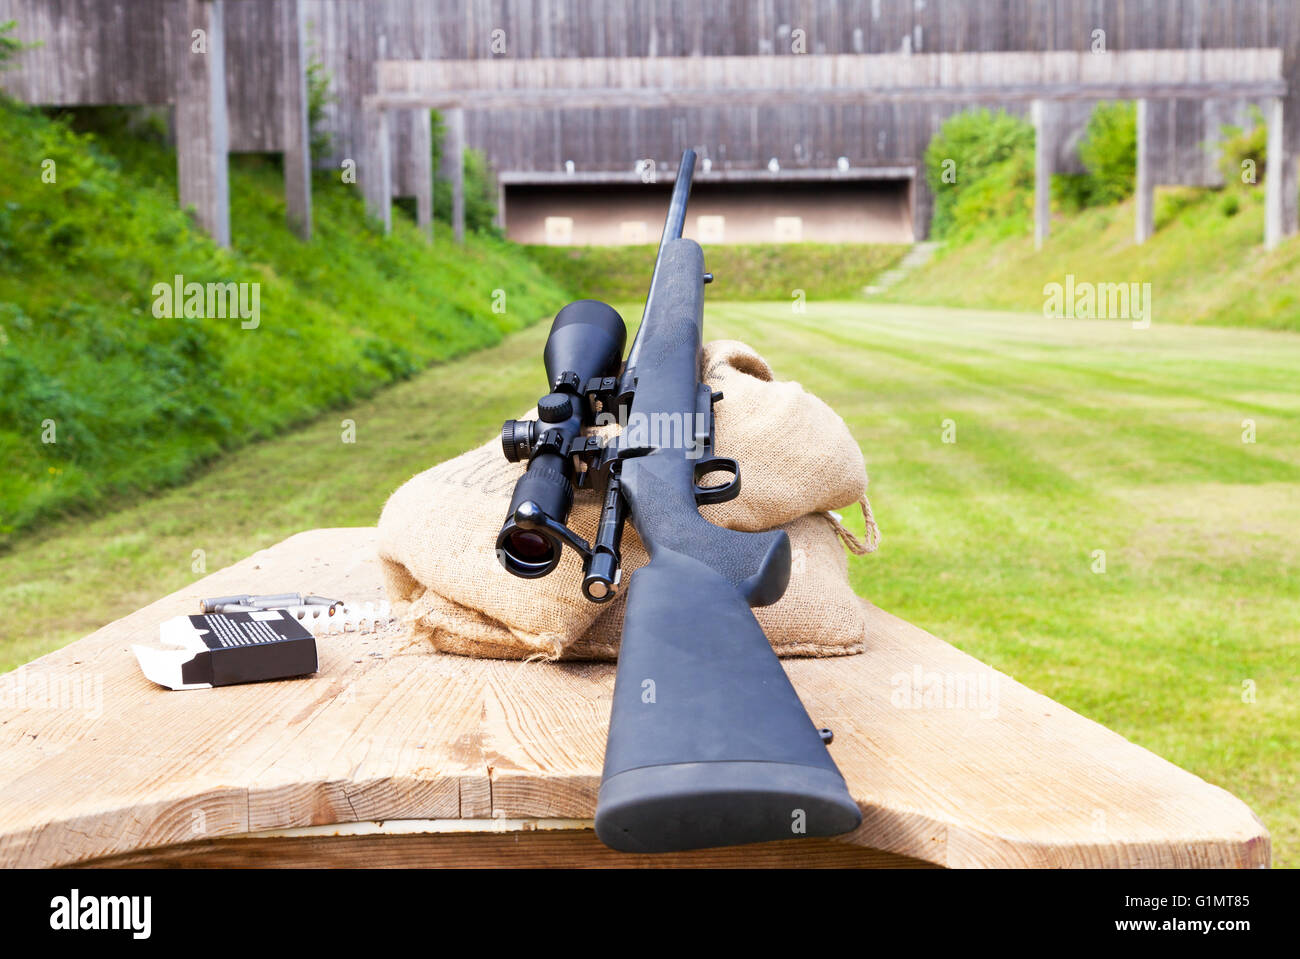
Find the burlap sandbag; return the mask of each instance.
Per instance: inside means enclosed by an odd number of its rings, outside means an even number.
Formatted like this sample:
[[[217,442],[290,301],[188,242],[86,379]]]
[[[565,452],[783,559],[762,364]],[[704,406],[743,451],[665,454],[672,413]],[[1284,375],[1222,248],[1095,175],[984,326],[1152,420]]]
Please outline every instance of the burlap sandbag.
[[[790,586],[780,602],[755,612],[779,655],[839,655],[862,650],[866,623],[848,581],[844,546],[858,554],[874,549],[879,537],[866,498],[867,479],[862,454],[840,416],[794,382],[775,382],[770,368],[751,348],[734,341],[717,341],[704,347],[703,379],[725,396],[715,407],[717,455],[738,459],[742,470],[742,492],[735,501],[702,507],[702,514],[716,524],[749,532],[784,527],[791,538],[793,562]],[[490,658],[607,659],[616,657],[625,595],[601,606],[581,596],[581,562],[567,551],[558,568],[542,580],[523,581],[509,575],[495,559],[495,540],[524,465],[507,462],[497,439],[413,477],[389,498],[379,521],[379,550],[388,592],[398,615],[441,651]],[[589,542],[593,538],[601,504],[598,491],[577,490],[568,524]],[[624,587],[648,558],[630,522],[623,538]],[[829,511],[860,502],[866,519],[867,541],[856,540]]]

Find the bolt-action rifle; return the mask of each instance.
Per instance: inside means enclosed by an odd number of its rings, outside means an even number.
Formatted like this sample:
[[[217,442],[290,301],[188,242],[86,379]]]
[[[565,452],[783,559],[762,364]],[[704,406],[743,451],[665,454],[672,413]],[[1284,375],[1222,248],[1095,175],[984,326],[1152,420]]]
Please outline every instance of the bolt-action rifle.
[[[728,501],[740,493],[740,464],[714,454],[713,403],[723,398],[700,380],[704,285],[710,281],[699,244],[682,236],[696,156],[688,149],[679,166],[639,331],[624,362],[625,324],[614,308],[593,299],[570,303],[556,316],[543,353],[550,391],[538,401],[538,420],[507,421],[501,436],[506,457],[527,462],[496,544],[498,558],[513,575],[533,579],[554,571],[568,545],[583,561],[582,592],[591,602],[606,603],[621,589],[620,544],[624,523],[630,518],[651,560],[631,577],[595,825],[598,838],[618,851],[659,852],[843,833],[858,827],[861,815],[827,749],[831,736],[813,724],[750,608],[778,602],[789,580],[792,550],[785,531],[746,533],[718,527],[700,516],[698,505]],[[575,484],[604,490],[597,533],[591,544],[567,527]],[[605,443],[585,429],[617,411],[626,419],[618,439]],[[731,477],[722,484],[701,485],[711,473]]]

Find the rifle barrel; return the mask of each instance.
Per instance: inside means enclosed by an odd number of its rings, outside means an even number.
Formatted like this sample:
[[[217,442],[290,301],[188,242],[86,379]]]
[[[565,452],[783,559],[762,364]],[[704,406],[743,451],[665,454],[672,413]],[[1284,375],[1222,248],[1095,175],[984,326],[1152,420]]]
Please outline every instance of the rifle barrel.
[[[688,148],[682,153],[658,250],[641,322],[626,361],[626,369],[635,368],[642,332],[651,307],[665,249],[669,242],[682,237],[696,159],[695,150]]]
[[[692,185],[696,154],[694,150],[688,148],[683,154],[678,169],[662,236],[657,259],[662,258],[664,245],[668,240],[681,238],[683,232],[687,205]]]

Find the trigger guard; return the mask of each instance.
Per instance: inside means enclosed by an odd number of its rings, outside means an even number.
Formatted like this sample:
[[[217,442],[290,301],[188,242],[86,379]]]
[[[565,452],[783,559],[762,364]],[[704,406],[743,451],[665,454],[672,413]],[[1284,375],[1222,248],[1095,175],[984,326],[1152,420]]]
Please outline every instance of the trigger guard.
[[[727,502],[736,498],[741,490],[741,477],[739,464],[735,459],[722,457],[711,457],[694,463],[694,497],[697,505],[713,504]],[[730,482],[716,486],[701,486],[699,480],[710,472],[726,472],[732,474]]]

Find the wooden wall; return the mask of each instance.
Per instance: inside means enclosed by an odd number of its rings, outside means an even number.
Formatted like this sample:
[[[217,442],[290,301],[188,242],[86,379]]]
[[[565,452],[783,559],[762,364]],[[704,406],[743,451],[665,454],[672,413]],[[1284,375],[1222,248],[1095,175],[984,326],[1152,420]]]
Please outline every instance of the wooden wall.
[[[362,130],[361,97],[373,91],[375,59],[492,58],[493,31],[500,29],[506,57],[669,56],[744,54],[790,55],[800,29],[808,53],[921,51],[1086,50],[1094,43],[1093,30],[1104,30],[1107,49],[1237,46],[1283,46],[1293,89],[1300,89],[1300,3],[1295,0],[870,0],[644,0],[625,4],[594,0],[304,0],[309,50],[330,70],[337,102],[327,112],[336,155],[314,158],[319,166],[359,155]],[[561,170],[570,159],[578,170],[624,170],[645,156],[671,165],[683,146],[694,145],[720,167],[761,168],[774,156],[784,169],[826,168],[845,155],[857,166],[915,162],[952,105],[911,104],[862,107],[739,107],[684,110],[509,111],[466,115],[468,145],[484,149],[501,170]],[[13,95],[30,103],[170,103],[173,48],[166,38],[165,0],[0,0],[0,20],[19,19],[18,36],[42,40],[2,82]],[[281,142],[275,111],[285,77],[277,59],[282,19],[266,15],[267,0],[226,0],[230,148],[236,151],[276,150]],[[1163,183],[1182,176],[1195,183],[1214,182],[1216,174],[1203,146],[1223,122],[1243,122],[1245,106],[1194,102],[1160,107],[1157,166]],[[1066,142],[1076,141],[1085,113],[1074,111]],[[1300,146],[1300,123],[1291,123],[1287,139]],[[1060,166],[1076,162],[1067,149]]]
[[[183,37],[170,42],[166,13],[170,0],[0,0],[0,22],[18,21],[17,37],[40,40],[40,45],[22,53],[16,68],[4,76],[3,85],[14,97],[25,102],[64,105],[109,105],[168,104],[174,102],[176,53],[189,42]],[[286,21],[267,0],[228,0],[224,5],[228,108],[231,152],[279,152],[284,145],[280,108],[286,95],[282,51],[288,41]]]
[[[325,122],[334,137],[334,155],[312,158],[321,167],[360,157],[365,142],[361,99],[374,92],[376,60],[626,56],[773,55],[849,53],[1090,50],[1100,41],[1111,51],[1156,48],[1283,47],[1289,89],[1300,92],[1300,0],[632,0],[301,0],[309,51],[332,75],[333,104]],[[719,169],[761,170],[774,158],[784,170],[831,168],[842,155],[854,166],[915,165],[944,118],[961,107],[950,104],[760,105],[682,109],[512,110],[466,113],[467,144],[484,150],[499,171],[562,171],[569,160],[580,172],[625,171],[646,157],[671,170],[683,146],[694,146]],[[17,98],[41,104],[172,103],[184,38],[169,36],[173,0],[0,0],[0,20],[17,19],[19,39],[40,40],[0,82]],[[229,144],[233,151],[281,150],[297,136],[283,117],[290,81],[279,55],[294,28],[271,0],[224,0]],[[1224,122],[1244,123],[1247,104],[1197,101],[1152,105],[1151,161],[1158,183],[1210,184],[1219,179],[1211,144]],[[1088,110],[1062,107],[1055,169],[1077,169],[1076,145]],[[1288,96],[1285,136],[1293,152],[1300,144],[1300,95]],[[408,167],[394,169],[394,188],[405,192]],[[922,214],[928,200],[922,188],[917,203]]]
[[[744,54],[789,55],[801,29],[806,53],[897,52],[906,45],[915,52],[1092,49],[1094,29],[1104,30],[1106,49],[1255,46],[1284,46],[1293,90],[1299,88],[1300,1],[1294,0],[923,0],[644,0],[628,4],[591,0],[306,0],[310,46],[333,73],[341,104],[331,115],[339,158],[359,152],[360,99],[374,84],[366,58],[423,59],[492,57],[493,30],[502,30],[507,57],[677,56]],[[499,170],[558,171],[570,160],[579,171],[624,170],[645,156],[672,166],[682,147],[693,144],[717,166],[757,169],[774,156],[784,169],[832,166],[840,155],[857,165],[916,163],[941,120],[956,109],[948,104],[862,107],[744,107],[683,110],[510,111],[467,114],[468,144],[485,150]],[[1162,182],[1211,182],[1218,172],[1205,159],[1204,140],[1215,137],[1220,113],[1231,121],[1244,119],[1244,107],[1210,108],[1195,100],[1173,107],[1157,162]],[[1077,113],[1065,140],[1076,141],[1087,112]],[[1300,145],[1300,122],[1289,126],[1288,139]]]
[[[13,69],[0,76],[0,85],[19,100],[44,105],[171,105],[178,157],[178,181],[181,204],[194,207],[199,222],[223,245],[230,240],[226,157],[229,152],[276,152],[284,154],[286,214],[290,227],[304,239],[311,235],[311,206],[304,49],[305,33],[300,0],[12,0],[0,0],[0,23],[16,20],[15,38],[32,46],[20,52]],[[201,55],[191,38],[196,28],[208,34]]]
[[[264,3],[228,0],[225,4],[225,33],[227,52],[227,96],[231,152],[278,152],[284,144],[280,105],[284,101],[286,81],[282,63],[289,25]]]
[[[26,41],[39,41],[39,46],[23,51],[13,68],[0,79],[9,94],[25,102],[47,104],[122,105],[171,103],[174,97],[174,46],[167,42],[167,0],[135,0],[107,5],[100,0],[0,0],[0,23],[17,20],[15,36]]]

